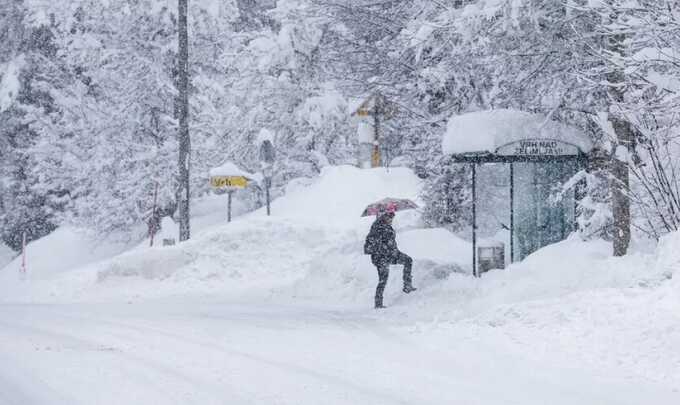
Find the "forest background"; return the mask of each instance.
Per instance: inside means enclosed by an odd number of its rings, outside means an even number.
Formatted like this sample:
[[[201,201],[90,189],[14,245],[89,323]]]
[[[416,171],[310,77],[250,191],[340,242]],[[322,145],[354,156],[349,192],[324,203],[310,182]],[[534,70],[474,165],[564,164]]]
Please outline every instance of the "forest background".
[[[208,170],[228,160],[251,172],[259,172],[258,148],[263,133],[272,135],[277,151],[273,194],[280,194],[291,179],[316,176],[325,165],[357,164],[356,122],[349,117],[357,101],[379,92],[394,105],[396,114],[385,122],[381,141],[386,164],[407,165],[426,181],[424,218],[428,225],[461,230],[470,226],[469,167],[446,165],[439,146],[450,116],[498,107],[539,113],[584,130],[596,143],[599,164],[580,174],[588,192],[578,209],[582,236],[613,238],[630,227],[638,235],[655,238],[680,226],[679,127],[680,62],[680,5],[674,0],[402,0],[380,2],[364,0],[189,0],[190,129],[191,133],[190,176],[192,199],[209,193]],[[24,231],[32,241],[67,223],[101,235],[115,235],[133,240],[144,236],[156,186],[162,212],[176,216],[178,195],[178,23],[176,0],[0,0],[0,239],[15,250],[20,248]],[[262,190],[256,186],[239,197],[254,208],[263,204]]]

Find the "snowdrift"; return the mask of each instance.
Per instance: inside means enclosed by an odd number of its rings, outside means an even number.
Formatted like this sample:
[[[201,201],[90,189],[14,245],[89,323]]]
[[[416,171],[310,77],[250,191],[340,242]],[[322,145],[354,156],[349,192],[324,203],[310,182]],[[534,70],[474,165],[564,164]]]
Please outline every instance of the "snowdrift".
[[[192,240],[173,247],[141,247],[116,256],[125,247],[118,245],[98,249],[72,229],[62,229],[30,246],[29,253],[29,283],[18,281],[19,260],[15,259],[0,275],[5,300],[73,300],[149,298],[192,293],[256,290],[275,299],[305,299],[330,304],[352,305],[358,308],[369,308],[377,277],[368,257],[362,254],[363,240],[373,219],[358,217],[367,204],[387,196],[418,199],[422,182],[407,168],[361,170],[350,166],[326,167],[318,178],[292,181],[285,195],[272,203],[272,217],[267,217],[263,209],[238,217],[233,223],[208,226],[205,217],[203,227]],[[621,259],[609,258],[610,246],[603,241],[588,242],[572,239],[543,249],[504,271],[492,271],[479,280],[470,277],[471,248],[469,243],[443,229],[422,229],[418,211],[399,212],[395,221],[400,248],[414,258],[414,278],[422,293],[406,297],[400,293],[400,269],[395,267],[386,291],[386,302],[397,308],[407,309],[414,320],[430,318],[459,319],[498,305],[551,298],[594,289],[625,288],[642,283],[657,285],[670,278],[680,259],[672,247],[676,241],[669,237],[661,243],[655,256],[634,255]]]
[[[10,248],[1,242],[0,243],[0,269],[1,269],[12,261],[17,255],[17,253],[15,252]]]
[[[30,272],[30,278],[38,280],[53,277],[65,272],[111,257],[131,248],[133,244],[113,240],[95,241],[82,231],[71,227],[62,227],[44,237],[27,245],[26,262]],[[22,263],[22,256],[15,253],[12,261],[5,266],[0,268],[0,285],[15,282],[18,278]]]
[[[405,168],[361,170],[350,166],[326,167],[317,179],[301,179],[291,182],[285,195],[272,203],[272,217],[266,217],[264,209],[239,217],[233,222],[209,227],[204,213],[202,227],[192,240],[173,247],[138,248],[95,264],[95,259],[74,246],[90,246],[84,241],[75,239],[77,234],[63,230],[32,245],[29,252],[66,249],[73,257],[60,257],[60,266],[49,265],[49,255],[29,259],[31,287],[23,283],[6,295],[6,299],[48,300],[57,298],[71,300],[148,298],[178,294],[242,290],[256,288],[280,291],[283,285],[295,284],[318,293],[329,287],[339,292],[342,288],[332,284],[339,276],[349,291],[373,288],[374,269],[362,252],[363,240],[374,218],[360,218],[360,214],[368,204],[388,196],[418,199],[421,182],[410,170]],[[413,255],[419,268],[426,269],[432,280],[444,278],[449,273],[463,270],[463,266],[469,262],[470,245],[445,230],[414,229],[420,225],[418,211],[400,212],[394,226],[403,232],[399,237],[403,249]],[[6,274],[19,274],[14,265],[4,270]],[[77,269],[62,277],[58,273],[69,268]],[[318,285],[313,280],[317,277],[322,279]]]
[[[408,168],[372,169],[361,169],[351,166],[325,166],[317,179],[304,178],[292,181],[287,187],[285,195],[272,203],[272,216],[294,218],[300,220],[315,220],[327,225],[342,227],[355,227],[359,224],[370,224],[369,219],[359,217],[367,205],[386,197],[406,198],[418,201],[422,185],[420,179]],[[410,221],[414,216],[414,211],[406,211],[399,214],[398,220],[401,225],[407,217]],[[260,209],[259,214],[264,215],[265,211]]]

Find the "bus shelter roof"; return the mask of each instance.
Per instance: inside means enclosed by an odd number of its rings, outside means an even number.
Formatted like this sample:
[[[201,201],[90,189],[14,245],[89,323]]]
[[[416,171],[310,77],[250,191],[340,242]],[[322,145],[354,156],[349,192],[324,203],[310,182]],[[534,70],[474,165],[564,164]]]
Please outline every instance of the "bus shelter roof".
[[[445,155],[456,155],[460,161],[490,162],[495,161],[507,162],[516,161],[556,160],[547,157],[586,154],[593,150],[593,144],[589,137],[580,129],[560,123],[540,114],[508,109],[496,109],[451,116],[442,143],[442,150]],[[519,147],[523,142],[525,149],[533,147],[537,153],[523,153]],[[551,144],[554,149],[556,144],[559,150],[551,150]],[[519,156],[511,160],[510,156]],[[498,159],[492,156],[499,155]]]

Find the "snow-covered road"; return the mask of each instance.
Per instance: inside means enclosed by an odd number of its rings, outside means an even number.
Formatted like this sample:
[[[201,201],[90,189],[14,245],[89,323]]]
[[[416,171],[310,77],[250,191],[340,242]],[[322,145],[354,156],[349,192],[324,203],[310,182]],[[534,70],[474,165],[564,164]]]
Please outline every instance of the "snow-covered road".
[[[386,404],[675,404],[680,402],[680,392],[669,387],[612,374],[602,375],[576,364],[538,363],[494,334],[481,334],[473,339],[445,333],[428,332],[397,324],[378,313],[298,306],[212,301],[203,298],[201,302],[186,300],[122,304],[69,305],[1,304],[0,314],[0,403],[5,404]]]

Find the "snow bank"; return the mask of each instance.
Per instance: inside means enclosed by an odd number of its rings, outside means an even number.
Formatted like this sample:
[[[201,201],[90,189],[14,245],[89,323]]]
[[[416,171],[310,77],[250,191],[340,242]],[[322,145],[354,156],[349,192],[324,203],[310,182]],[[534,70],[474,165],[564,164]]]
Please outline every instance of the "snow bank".
[[[298,293],[303,296],[326,294],[329,289],[355,301],[356,288],[362,291],[373,288],[374,269],[362,251],[364,238],[374,218],[360,218],[360,214],[369,203],[390,196],[417,199],[422,182],[408,169],[377,169],[363,170],[349,166],[325,167],[320,176],[314,179],[300,179],[289,183],[285,195],[272,203],[272,217],[266,217],[263,210],[237,218],[234,222],[203,231],[189,241],[173,247],[134,251],[114,258],[92,269],[98,274],[97,297],[105,297],[108,286],[117,285],[127,278],[125,295],[156,296],[204,291],[244,291],[250,288],[276,289],[278,296]],[[420,267],[427,269],[427,278],[434,282],[454,272],[463,272],[463,263],[469,262],[470,245],[447,231],[414,229],[421,222],[417,210],[398,212],[395,228],[404,232],[399,235],[400,247],[413,255]],[[149,292],[149,283],[153,284],[153,292]],[[440,247],[441,253],[433,254]],[[292,290],[285,286],[295,285]]]
[[[84,233],[72,227],[61,227],[45,237],[28,244],[26,252],[27,277],[32,280],[50,279],[61,273],[81,267],[116,255],[132,247],[132,243],[117,242],[113,240],[107,240],[99,242],[94,241]],[[19,256],[0,270],[0,284],[6,285],[18,279],[23,257]]]
[[[407,296],[401,292],[401,267],[393,265],[385,296],[388,309],[375,316],[375,321],[408,325],[414,334],[455,342],[460,339],[478,341],[482,336],[499,335],[525,357],[538,360],[548,358],[570,362],[580,362],[603,372],[616,369],[626,374],[678,386],[680,382],[680,355],[675,348],[680,340],[680,283],[675,276],[680,268],[680,252],[675,248],[680,242],[680,233],[666,236],[654,254],[634,254],[621,258],[611,258],[611,245],[603,241],[582,241],[575,237],[544,248],[504,270],[493,270],[478,280],[455,270],[455,262],[446,269],[438,268],[436,261],[469,260],[469,245],[443,230],[413,230],[399,234],[399,247],[414,256],[414,281],[420,290]],[[377,277],[367,257],[354,254],[357,245],[347,244],[318,257],[307,276],[278,291],[279,296],[341,306],[345,308],[370,308]]]
[[[303,298],[327,304],[339,304],[359,308],[371,308],[377,277],[376,269],[372,264],[369,256],[363,255],[362,249],[367,229],[360,231],[349,231],[344,237],[332,244],[328,244],[323,254],[311,258],[306,270],[294,284],[284,286],[276,291],[276,297]],[[455,273],[464,274],[468,272],[471,250],[470,244],[444,229],[417,229],[398,232],[397,239],[399,248],[414,258],[414,278],[416,285],[424,289],[441,283]],[[385,296],[391,303],[401,299],[401,266],[393,266]]]
[[[593,148],[592,143],[588,137],[577,128],[567,126],[549,119],[543,115],[514,110],[498,109],[451,116],[447,126],[447,131],[443,139],[442,146],[444,154],[479,153],[494,153],[499,148],[510,143],[528,139],[535,140],[556,140],[577,146],[582,152],[587,153]]]
[[[328,166],[323,168],[320,176],[310,182],[306,179],[292,182],[288,187],[285,196],[272,202],[272,215],[279,217],[294,218],[301,220],[320,221],[330,226],[355,227],[359,224],[366,224],[371,218],[359,218],[366,206],[385,197],[408,198],[417,202],[422,182],[409,168],[390,168],[361,169],[351,166]],[[410,215],[405,212],[398,214],[397,219]],[[260,210],[260,215],[265,211]]]
[[[248,221],[240,220],[208,230],[191,240],[175,246],[133,250],[72,274],[71,280],[57,287],[52,287],[51,292],[67,300],[86,301],[115,301],[133,299],[149,299],[177,295],[221,293],[229,292],[230,296],[266,291],[290,284],[299,279],[309,270],[313,258],[323,257],[330,246],[341,246],[345,240],[354,236],[350,233],[311,223],[304,224],[273,218],[253,216]],[[34,295],[33,300],[41,299]]]
[[[399,233],[397,239],[399,247],[415,259],[431,260],[435,262],[444,264],[449,263],[458,263],[466,265],[472,262],[472,250],[470,242],[465,241],[447,230],[439,228],[433,229],[415,229]]]
[[[1,269],[11,262],[17,255],[17,252],[13,251],[13,250],[4,244],[0,242],[0,269]]]
[[[657,250],[656,269],[670,278],[676,276],[680,276],[680,248],[680,232],[674,232],[663,237],[660,241]]]
[[[549,356],[557,361],[576,361],[605,373],[609,370],[617,370],[629,375],[680,386],[680,353],[676,350],[680,339],[680,291],[676,280],[670,278],[680,267],[680,252],[672,247],[680,240],[680,236],[676,233],[665,238],[654,254],[635,254],[620,258],[610,257],[611,247],[605,242],[583,242],[573,239],[540,250],[523,262],[511,267],[508,272],[493,272],[463,304],[470,315],[460,323],[449,322],[444,328],[450,334],[454,330],[468,336],[487,330],[502,330],[507,339],[517,343],[518,349],[535,358]]]
[[[417,199],[422,183],[411,171],[403,168],[362,170],[349,166],[325,167],[318,178],[290,182],[285,195],[272,203],[272,217],[266,217],[264,209],[237,218],[230,224],[217,220],[215,210],[221,210],[222,199],[212,199],[199,204],[202,209],[193,211],[201,225],[190,241],[171,247],[140,248],[98,263],[93,263],[86,250],[89,244],[72,233],[56,233],[48,237],[52,242],[38,241],[58,250],[57,244],[68,246],[85,245],[84,249],[72,249],[72,254],[57,268],[35,264],[35,271],[53,275],[58,271],[90,264],[58,280],[50,279],[47,286],[39,287],[37,273],[32,273],[34,282],[29,300],[40,300],[60,298],[67,300],[127,299],[131,296],[149,297],[230,289],[243,289],[255,286],[266,289],[306,278],[309,272],[318,268],[318,261],[328,257],[339,248],[341,253],[335,258],[334,269],[338,275],[348,270],[337,264],[355,261],[367,262],[362,253],[363,240],[374,218],[361,218],[361,213],[368,204],[389,196]],[[404,245],[414,245],[425,257],[427,246],[420,244],[420,238],[432,231],[415,231],[421,220],[416,209],[397,213],[395,228],[406,231]],[[460,270],[446,261],[455,255],[445,253],[427,262],[428,268],[437,268],[438,274]],[[462,251],[463,244],[451,235],[442,239],[439,243]],[[367,271],[365,285],[369,285],[374,271]]]
[[[189,241],[174,247],[154,249],[153,254],[140,250],[120,256],[97,268],[99,282],[107,282],[119,277],[165,280],[168,291],[180,292],[193,290],[201,283],[213,284],[204,287],[210,289],[224,287],[225,281],[232,289],[252,285],[278,286],[305,278],[309,271],[318,267],[318,261],[329,257],[330,252],[342,252],[335,264],[364,259],[362,252],[363,240],[374,218],[361,218],[361,213],[369,203],[390,196],[417,199],[422,183],[409,169],[377,169],[363,170],[350,166],[324,167],[320,176],[314,179],[303,178],[290,182],[284,196],[272,202],[272,217],[266,217],[264,209],[236,218],[234,222],[204,230]],[[398,213],[395,225],[398,229],[411,229],[419,223],[419,213],[413,210]],[[406,238],[415,242],[404,242],[417,244],[418,235],[414,233]],[[457,250],[462,246],[449,238],[448,242]],[[436,263],[446,262],[446,256],[442,256]]]

